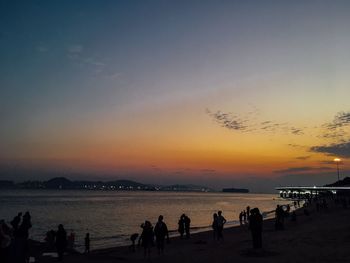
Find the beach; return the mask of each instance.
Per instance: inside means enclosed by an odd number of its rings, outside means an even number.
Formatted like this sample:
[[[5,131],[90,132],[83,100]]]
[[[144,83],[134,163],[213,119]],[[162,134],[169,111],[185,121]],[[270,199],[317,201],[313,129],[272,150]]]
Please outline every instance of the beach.
[[[137,247],[135,253],[127,246],[93,251],[89,254],[72,254],[65,256],[64,262],[142,262],[227,262],[322,262],[348,262],[350,255],[350,224],[349,220],[350,210],[341,208],[331,204],[328,209],[317,211],[315,206],[308,207],[310,215],[306,217],[302,208],[297,211],[297,222],[292,222],[288,217],[285,221],[285,230],[276,231],[274,225],[274,219],[265,220],[263,224],[263,249],[252,249],[252,241],[250,231],[246,225],[228,228],[224,229],[224,241],[220,242],[214,240],[212,231],[193,234],[190,239],[172,238],[170,244],[166,244],[164,255],[158,255],[157,249],[153,246],[150,258],[144,258],[142,247]],[[38,259],[39,262],[52,262],[53,258],[43,257]]]

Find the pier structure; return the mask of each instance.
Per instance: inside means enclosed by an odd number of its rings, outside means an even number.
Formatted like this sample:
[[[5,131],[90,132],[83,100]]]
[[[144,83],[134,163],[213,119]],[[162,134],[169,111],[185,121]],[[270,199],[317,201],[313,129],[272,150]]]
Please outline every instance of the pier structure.
[[[323,196],[326,195],[332,195],[336,194],[340,192],[349,192],[350,191],[350,187],[334,187],[312,186],[284,186],[282,187],[278,187],[274,188],[278,191],[279,191],[280,197],[287,199],[297,200],[312,199],[321,195]]]

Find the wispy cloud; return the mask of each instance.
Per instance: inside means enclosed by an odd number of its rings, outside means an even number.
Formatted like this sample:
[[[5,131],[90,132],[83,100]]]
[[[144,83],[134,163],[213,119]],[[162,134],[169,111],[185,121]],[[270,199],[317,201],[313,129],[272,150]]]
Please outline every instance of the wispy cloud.
[[[67,53],[67,57],[71,60],[79,64],[87,66],[90,66],[94,72],[94,73],[98,74],[102,73],[105,69],[106,65],[106,63],[94,56],[89,56],[82,45],[78,44],[76,44],[68,47],[66,51]]]
[[[310,158],[312,156],[308,155],[310,156],[299,156],[294,159],[302,160],[306,160]]]
[[[210,116],[218,123],[223,127],[233,130],[247,131],[248,127],[248,126],[244,124],[248,122],[248,120],[247,119],[243,119],[231,113],[225,113],[220,111],[212,112],[208,109],[207,108],[206,113]]]
[[[347,112],[343,111],[338,113],[334,116],[333,120],[322,125],[321,128],[323,128],[323,132],[319,137],[323,138],[324,139],[331,140],[334,142],[340,143],[344,143],[350,140],[349,134],[350,122],[350,113],[348,110]]]
[[[327,122],[324,126],[328,129],[331,130],[335,130],[335,129],[343,127],[350,124],[350,112],[346,112],[342,111],[344,112],[338,112],[335,116],[332,122],[328,123]]]
[[[345,143],[334,144],[321,146],[314,146],[310,148],[311,151],[320,153],[324,153],[328,155],[337,156],[345,158],[350,158],[350,141],[349,141]]]
[[[295,173],[303,173],[307,172],[322,171],[330,170],[333,168],[329,167],[313,167],[305,166],[303,167],[292,167],[284,169],[279,170],[275,170],[274,173],[286,174]]]
[[[213,120],[221,126],[228,129],[237,131],[246,132],[252,132],[257,131],[262,132],[275,133],[279,132],[288,133],[295,135],[300,135],[304,134],[303,128],[299,128],[292,126],[287,123],[283,123],[277,122],[270,120],[256,121],[256,115],[260,112],[256,109],[248,114],[239,116],[239,115],[231,113],[226,113],[219,110],[213,113],[210,109],[206,109],[206,113],[213,118]]]
[[[76,45],[72,45],[67,48],[67,51],[70,53],[76,54],[77,53],[82,53],[83,49],[83,46],[79,44],[74,44]]]

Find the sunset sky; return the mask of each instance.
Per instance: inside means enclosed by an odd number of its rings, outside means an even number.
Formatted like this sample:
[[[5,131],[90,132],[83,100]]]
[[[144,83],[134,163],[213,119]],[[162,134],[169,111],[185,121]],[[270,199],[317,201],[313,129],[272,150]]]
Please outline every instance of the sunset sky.
[[[156,183],[196,183],[215,187],[230,186],[244,186],[263,191],[279,184],[315,184],[330,183],[336,180],[336,166],[332,159],[339,157],[342,178],[350,171],[350,11],[350,1],[107,1],[10,1],[2,0],[0,7],[0,179],[21,180],[50,178],[58,175],[70,178],[117,179],[128,179]]]

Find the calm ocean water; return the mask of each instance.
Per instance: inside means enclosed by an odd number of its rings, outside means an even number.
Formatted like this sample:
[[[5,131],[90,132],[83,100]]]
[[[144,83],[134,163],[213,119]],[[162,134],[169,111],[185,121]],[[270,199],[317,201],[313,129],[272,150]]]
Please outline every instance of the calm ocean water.
[[[176,234],[177,222],[182,213],[186,213],[191,219],[191,226],[197,231],[208,229],[211,224],[213,213],[222,210],[225,217],[231,225],[237,223],[239,212],[248,206],[257,207],[264,212],[273,210],[277,204],[286,204],[285,200],[278,199],[278,195],[264,194],[200,193],[176,192],[121,192],[62,190],[0,190],[0,219],[5,219],[8,223],[19,212],[31,211],[33,227],[30,231],[30,237],[36,240],[43,241],[48,230],[52,229],[56,230],[58,224],[62,223],[65,227],[68,234],[73,230],[76,236],[76,246],[81,249],[84,242],[84,236],[86,232],[90,232],[92,249],[128,244],[130,235],[141,231],[140,224],[146,219],[155,224],[158,217],[161,213],[170,230],[174,230],[173,234]]]

